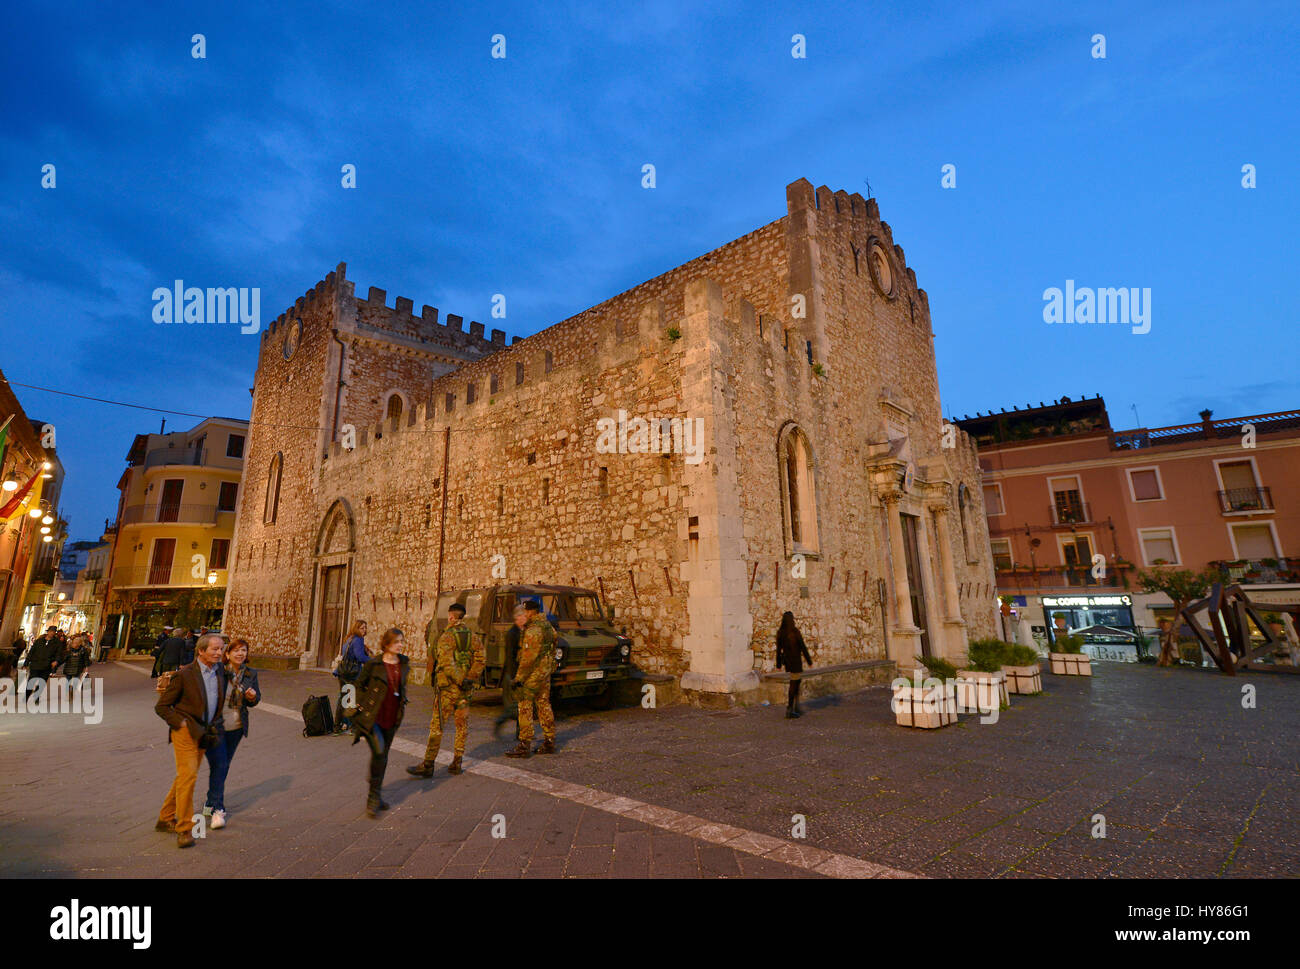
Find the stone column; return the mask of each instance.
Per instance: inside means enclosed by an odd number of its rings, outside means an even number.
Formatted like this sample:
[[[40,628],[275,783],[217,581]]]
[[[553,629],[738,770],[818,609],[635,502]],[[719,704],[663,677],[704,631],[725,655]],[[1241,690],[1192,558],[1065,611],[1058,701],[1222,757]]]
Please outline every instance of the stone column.
[[[945,607],[945,619],[949,621],[961,619],[958,590],[956,582],[950,530],[948,526],[948,506],[940,505],[931,507],[934,516],[936,535],[944,577]]]
[[[682,394],[683,418],[703,418],[704,457],[701,463],[684,465],[683,479],[689,494],[688,512],[700,519],[699,539],[694,560],[683,562],[681,571],[688,584],[686,604],[689,630],[683,638],[683,647],[690,655],[690,668],[681,679],[682,689],[714,693],[737,693],[759,687],[750,646],[753,622],[749,609],[746,563],[747,553],[740,505],[734,410],[728,397],[726,375],[721,368],[729,350],[720,287],[710,280],[700,279],[687,284],[683,327]]]

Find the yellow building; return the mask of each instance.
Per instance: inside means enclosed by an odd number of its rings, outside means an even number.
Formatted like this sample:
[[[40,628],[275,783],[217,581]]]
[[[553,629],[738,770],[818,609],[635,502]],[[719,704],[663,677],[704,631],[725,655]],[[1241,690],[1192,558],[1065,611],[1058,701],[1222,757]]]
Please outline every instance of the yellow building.
[[[247,421],[210,417],[188,431],[138,435],[127,457],[128,466],[118,484],[121,495],[116,523],[107,530],[103,539],[113,545],[106,589],[105,644],[141,653],[151,650],[164,625],[220,626],[248,428]]]

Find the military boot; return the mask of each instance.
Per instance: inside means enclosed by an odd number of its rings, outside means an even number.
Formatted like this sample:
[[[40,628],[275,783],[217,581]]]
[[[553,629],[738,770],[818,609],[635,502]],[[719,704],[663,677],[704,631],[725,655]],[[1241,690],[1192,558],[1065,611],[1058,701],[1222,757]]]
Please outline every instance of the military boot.
[[[516,747],[506,754],[507,757],[516,758],[528,758],[532,754],[530,742],[526,741],[520,740]]]
[[[457,775],[463,773],[462,760],[462,755],[455,755],[448,767],[448,774]]]
[[[409,766],[406,769],[409,774],[419,777],[426,778],[431,778],[434,772],[435,764],[423,760],[419,765]]]
[[[550,739],[544,739],[543,742],[538,745],[534,751],[537,754],[554,754],[555,750],[554,741]]]

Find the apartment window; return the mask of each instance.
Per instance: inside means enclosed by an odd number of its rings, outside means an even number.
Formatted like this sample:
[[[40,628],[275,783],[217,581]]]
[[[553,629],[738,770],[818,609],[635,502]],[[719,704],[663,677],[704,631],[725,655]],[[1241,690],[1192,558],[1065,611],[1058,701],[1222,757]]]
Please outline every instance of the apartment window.
[[[992,555],[995,569],[1002,570],[1010,570],[1013,566],[1013,562],[1010,539],[996,539],[991,541]]]
[[[230,434],[228,438],[226,456],[230,458],[242,459],[244,455],[245,436],[237,434]]]
[[[1173,528],[1138,529],[1138,536],[1142,551],[1144,562],[1147,566],[1155,565],[1158,559],[1169,565],[1179,564],[1180,561]]]
[[[1005,510],[1000,483],[991,483],[983,485],[983,493],[986,512],[986,516],[996,516],[1004,514]]]
[[[264,524],[274,523],[277,519],[281,479],[282,453],[277,453],[273,458],[269,467],[264,506]]]
[[[1061,478],[1049,479],[1053,502],[1054,524],[1077,524],[1088,520],[1084,503],[1082,499],[1079,479],[1075,476]]]
[[[230,544],[230,539],[222,538],[213,539],[209,559],[209,569],[227,569]]]
[[[1278,557],[1279,553],[1274,532],[1269,522],[1234,525],[1229,526],[1236,559],[1255,560]]]
[[[218,511],[231,512],[236,510],[236,502],[238,490],[238,482],[222,482],[220,485],[218,499]]]
[[[817,504],[812,452],[806,436],[798,426],[791,424],[784,429],[778,440],[778,453],[784,522],[791,553],[808,551],[814,552],[818,549]]]
[[[1226,511],[1241,511],[1262,510],[1268,506],[1263,500],[1263,491],[1259,485],[1253,462],[1250,460],[1216,461],[1216,467],[1222,490],[1222,505]]]
[[[1134,501],[1162,500],[1164,497],[1158,468],[1147,468],[1129,469],[1128,475],[1131,494]]]

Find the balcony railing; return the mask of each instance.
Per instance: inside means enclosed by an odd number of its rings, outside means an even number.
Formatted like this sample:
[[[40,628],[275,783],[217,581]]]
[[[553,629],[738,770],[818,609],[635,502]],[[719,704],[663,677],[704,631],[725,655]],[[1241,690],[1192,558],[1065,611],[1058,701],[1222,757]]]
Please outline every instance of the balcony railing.
[[[1217,492],[1223,513],[1270,510],[1274,509],[1269,488],[1235,488]]]
[[[149,468],[162,465],[203,465],[206,451],[202,448],[188,447],[186,448],[161,448],[153,450],[147,453],[144,467]]]
[[[1085,501],[1072,501],[1055,504],[1049,507],[1050,520],[1053,526],[1070,526],[1091,523],[1092,519],[1089,503]]]
[[[1033,587],[1048,588],[1071,587],[1129,587],[1127,575],[1135,567],[1129,562],[1108,562],[1105,574],[1100,579],[1093,576],[1091,566],[1038,566],[1035,570],[1024,564],[1018,564],[1011,568],[999,567],[996,572],[998,585],[1003,588],[1020,588]]]
[[[198,524],[206,525],[215,524],[219,508],[213,504],[160,503],[158,504],[128,506],[123,511],[121,521],[123,525],[161,523]]]
[[[1219,580],[1226,583],[1255,584],[1283,584],[1300,583],[1300,557],[1280,558],[1282,557],[1250,560],[1214,561],[1209,563],[1209,570],[1212,575],[1217,573]]]
[[[209,587],[205,577],[200,579],[191,576],[189,567],[181,565],[169,566],[140,566],[120,567],[112,571],[112,585],[115,590],[132,587],[153,586],[188,587]]]

